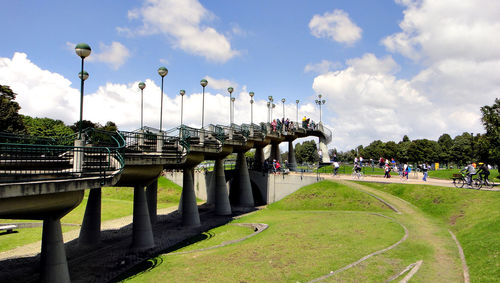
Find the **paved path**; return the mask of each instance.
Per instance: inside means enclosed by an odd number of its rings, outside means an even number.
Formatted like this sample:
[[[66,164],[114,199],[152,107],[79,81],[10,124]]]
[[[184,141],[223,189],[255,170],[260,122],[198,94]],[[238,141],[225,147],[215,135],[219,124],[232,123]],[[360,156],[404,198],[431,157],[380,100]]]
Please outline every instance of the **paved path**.
[[[11,258],[27,257],[36,255],[40,253],[41,249],[41,240],[36,242],[32,243],[22,246],[0,253],[0,260],[3,260]],[[101,231],[119,229],[132,223],[133,215],[127,216],[102,222],[101,225]],[[75,229],[70,231],[63,233],[63,237],[65,244],[79,237],[80,229]],[[171,207],[162,209],[158,209],[157,215],[167,214],[177,210],[177,206],[173,206]]]

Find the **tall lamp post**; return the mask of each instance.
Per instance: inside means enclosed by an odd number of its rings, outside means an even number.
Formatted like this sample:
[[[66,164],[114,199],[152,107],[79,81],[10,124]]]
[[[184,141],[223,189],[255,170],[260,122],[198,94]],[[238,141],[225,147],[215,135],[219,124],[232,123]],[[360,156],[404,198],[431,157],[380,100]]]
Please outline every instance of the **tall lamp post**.
[[[158,69],[158,73],[161,77],[162,78],[161,85],[161,101],[160,118],[160,132],[162,132],[162,117],[163,99],[163,89],[164,77],[168,74],[168,70],[167,68],[162,66]]]
[[[273,119],[272,114],[272,108],[274,108],[274,106],[273,101],[274,101],[272,96],[268,96],[269,104],[270,102],[269,109],[270,117],[269,122],[272,122]]]
[[[283,122],[285,118],[285,103],[286,99],[285,98],[282,98],[281,102],[282,100],[283,110]]]
[[[138,85],[138,86],[141,91],[141,131],[143,128],[143,90],[146,86],[147,85],[143,82],[140,82]]]
[[[250,124],[252,128],[253,122],[253,107],[254,99],[253,101],[254,93],[255,92],[249,92],[249,95],[251,98],[250,102],[251,106],[251,122]]]
[[[76,54],[80,57],[81,57],[81,76],[79,76],[81,81],[81,87],[80,108],[80,113],[79,130],[78,139],[81,139],[82,126],[83,114],[83,106],[84,84],[84,80],[89,77],[87,72],[87,77],[85,77],[84,64],[84,59],[90,55],[91,53],[91,49],[89,45],[85,43],[80,43],[76,45],[75,50]]]
[[[231,120],[231,126],[230,124],[231,128],[233,123],[234,123],[234,107],[235,97],[232,97],[231,100],[232,107],[231,105],[232,113],[233,114]]]
[[[319,105],[320,113],[320,124],[322,120],[321,119],[321,106],[325,104],[326,102],[325,100],[321,100],[322,96],[322,94],[318,94],[318,99],[316,100],[315,101],[316,104]]]
[[[296,118],[297,126],[299,124],[298,113],[298,105],[300,101],[298,100],[294,101],[296,102]]]
[[[206,85],[207,87],[208,81],[206,79],[202,79],[200,82],[200,86],[201,85],[203,89],[202,102],[202,118],[201,127],[203,130],[204,126],[204,94],[205,90],[204,92]]]
[[[230,112],[230,121],[229,119],[230,123],[230,127],[232,126],[233,122],[233,117],[232,100],[232,93],[234,90],[234,88],[232,87],[228,87],[228,89],[227,89],[230,95],[230,110],[229,108]]]
[[[268,102],[267,103],[268,112],[267,110],[268,114],[267,112],[267,120],[269,124],[270,122],[270,104],[272,103]]]
[[[181,89],[179,93],[181,96],[181,113],[180,122],[182,128],[183,122],[183,97],[185,94],[185,90]]]

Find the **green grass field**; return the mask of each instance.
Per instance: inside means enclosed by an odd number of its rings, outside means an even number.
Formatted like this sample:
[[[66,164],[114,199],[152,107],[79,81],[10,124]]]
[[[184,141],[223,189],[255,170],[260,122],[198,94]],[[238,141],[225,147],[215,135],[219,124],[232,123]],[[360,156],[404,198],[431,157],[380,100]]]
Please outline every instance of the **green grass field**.
[[[368,195],[357,192],[343,185],[329,182],[322,182],[305,187],[295,194],[290,196],[266,209],[234,221],[236,223],[269,223],[269,229],[243,242],[208,251],[174,255],[167,254],[160,256],[162,264],[149,271],[131,278],[131,282],[232,282],[264,282],[305,281],[312,278],[319,277],[358,259],[364,255],[388,246],[399,240],[404,234],[403,228],[390,219],[367,213],[369,211],[393,213]],[[226,225],[207,232],[213,236],[208,239],[189,246],[189,251],[216,245],[221,242],[240,237],[253,231],[233,232],[241,227]],[[355,195],[353,201],[346,201],[351,193]]]
[[[101,221],[105,221],[131,215],[133,214],[133,188],[106,187],[102,188],[101,211]],[[42,227],[16,229],[17,233],[0,235],[0,252],[8,250],[16,247],[35,242],[40,241],[42,233]],[[158,185],[158,209],[178,205],[180,198],[182,188],[165,178],[159,178]],[[61,219],[61,223],[77,224],[81,224],[83,219],[88,197],[89,190],[87,190],[81,204]],[[0,223],[31,222],[40,222],[42,221],[26,220],[1,219]],[[78,226],[66,226],[62,225],[63,232],[81,228]]]
[[[489,191],[461,190],[454,188],[449,188],[419,185],[386,184],[362,183],[376,189],[388,192],[415,205],[428,215],[441,222],[443,226],[447,227],[456,234],[464,250],[471,277],[471,282],[496,282],[500,277],[500,212],[498,208],[500,204],[500,193]]]
[[[443,282],[441,273],[451,273],[452,282],[461,282],[462,278],[457,249],[447,230],[451,230],[456,234],[464,249],[469,266],[472,282],[493,282],[500,278],[499,258],[500,244],[500,213],[497,208],[500,203],[500,194],[493,192],[475,191],[419,185],[397,184],[361,184],[398,197],[409,202],[415,206],[420,216],[397,214],[375,199],[349,185],[323,181],[303,188],[282,200],[272,204],[262,210],[234,221],[238,223],[265,223],[270,226],[267,230],[242,242],[211,250],[201,251],[196,250],[217,245],[223,242],[243,237],[253,232],[243,227],[225,225],[206,232],[205,239],[185,247],[181,251],[191,250],[186,254],[163,254],[152,260],[158,263],[155,267],[128,279],[132,282],[157,282],[161,281],[194,282],[305,282],[336,270],[372,252],[388,246],[401,239],[404,233],[402,227],[393,220],[375,215],[371,212],[381,213],[400,221],[409,228],[410,237],[395,248],[367,260],[359,265],[328,278],[327,282],[383,282],[418,260],[424,260],[424,264],[410,282]],[[452,256],[454,269],[440,270],[439,258],[442,253]],[[436,230],[424,228],[422,220]]]

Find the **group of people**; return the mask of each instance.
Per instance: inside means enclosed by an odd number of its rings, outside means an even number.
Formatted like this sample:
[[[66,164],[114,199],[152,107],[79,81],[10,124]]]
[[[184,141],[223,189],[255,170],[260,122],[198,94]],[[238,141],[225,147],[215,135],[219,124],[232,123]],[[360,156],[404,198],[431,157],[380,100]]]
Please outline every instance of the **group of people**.
[[[273,121],[271,123],[271,128],[273,132],[281,131],[283,129],[287,132],[292,130],[294,127],[294,123],[288,118],[282,118],[281,120],[279,119],[273,119]]]
[[[304,129],[308,129],[315,130],[317,128],[317,124],[309,118],[308,119],[305,115],[302,119],[302,126]]]
[[[267,159],[264,161],[263,168],[263,172],[267,172],[268,173],[270,172],[274,174],[280,174],[282,167],[279,161],[280,160],[273,159],[271,164],[270,162],[271,161]]]

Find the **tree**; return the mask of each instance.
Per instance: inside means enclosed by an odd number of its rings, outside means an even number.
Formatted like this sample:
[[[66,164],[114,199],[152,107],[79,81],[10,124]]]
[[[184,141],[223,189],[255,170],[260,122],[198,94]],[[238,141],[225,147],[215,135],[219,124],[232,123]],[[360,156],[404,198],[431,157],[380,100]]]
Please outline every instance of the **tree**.
[[[17,95],[9,88],[11,87],[0,85],[0,132],[7,132],[16,133],[23,132],[25,128],[23,123],[22,116],[18,113],[21,108],[17,102],[13,101]]]
[[[453,141],[449,134],[444,133],[446,134],[443,134],[439,137],[437,142],[439,147],[438,157],[438,161],[441,163],[446,164],[447,168],[451,159],[451,152],[453,145]]]
[[[26,128],[26,133],[31,136],[48,137],[59,138],[72,135],[73,133],[72,129],[64,124],[61,120],[55,120],[48,118],[33,118],[29,116],[23,116],[23,122]]]
[[[490,144],[489,158],[493,164],[500,165],[500,99],[496,97],[495,102],[492,106],[485,106],[481,107],[482,116],[481,120],[486,131],[485,135]]]
[[[313,163],[319,160],[319,157],[316,144],[314,140],[309,140],[311,141],[306,141],[301,144],[297,143],[295,146],[296,161],[299,163]]]

